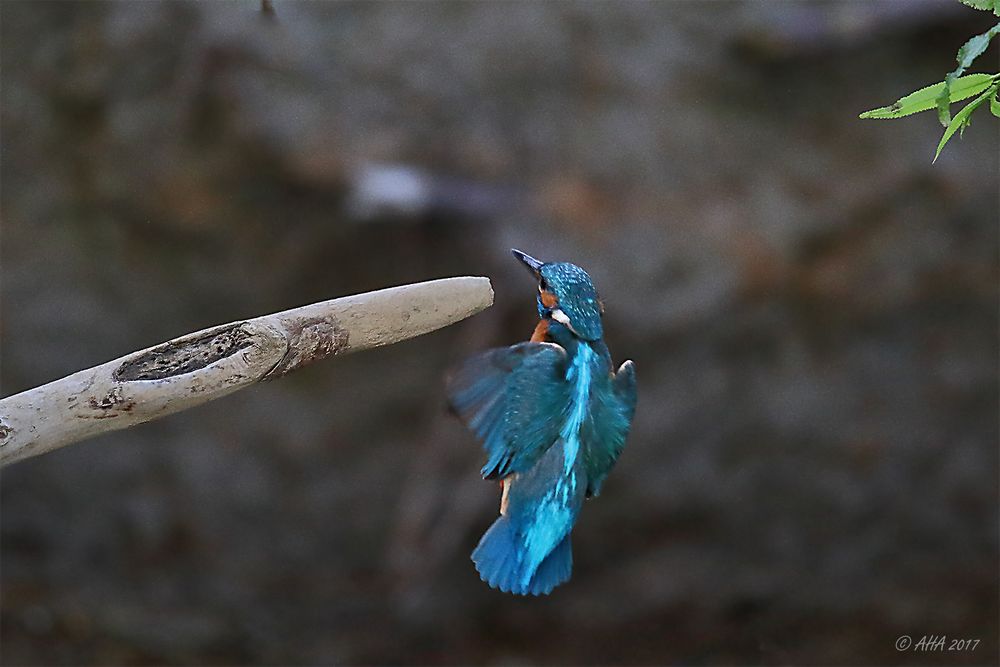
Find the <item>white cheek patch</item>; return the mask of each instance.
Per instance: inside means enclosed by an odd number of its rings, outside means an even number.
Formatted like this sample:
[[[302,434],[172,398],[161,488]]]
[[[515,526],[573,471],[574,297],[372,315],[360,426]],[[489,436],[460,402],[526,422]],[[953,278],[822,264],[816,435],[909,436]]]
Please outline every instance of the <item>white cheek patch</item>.
[[[569,317],[560,309],[556,308],[551,311],[551,315],[552,319],[566,326],[571,328],[570,321]]]

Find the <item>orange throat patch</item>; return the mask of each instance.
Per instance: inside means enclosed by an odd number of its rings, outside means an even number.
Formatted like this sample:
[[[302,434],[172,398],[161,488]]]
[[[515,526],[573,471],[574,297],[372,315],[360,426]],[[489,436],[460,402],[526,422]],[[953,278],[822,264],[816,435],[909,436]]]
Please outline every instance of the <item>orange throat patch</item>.
[[[539,321],[530,339],[530,342],[548,342],[549,340],[548,336],[549,324],[548,320],[543,319]]]

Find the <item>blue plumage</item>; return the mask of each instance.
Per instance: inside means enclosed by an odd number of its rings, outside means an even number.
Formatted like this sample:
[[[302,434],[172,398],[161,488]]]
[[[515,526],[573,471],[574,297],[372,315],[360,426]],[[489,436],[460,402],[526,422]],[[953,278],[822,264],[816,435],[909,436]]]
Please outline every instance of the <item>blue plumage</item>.
[[[604,310],[588,274],[579,267],[566,263],[543,263],[515,250],[514,254],[531,269],[539,281],[538,305],[540,322],[530,342],[486,352],[467,361],[449,381],[450,404],[482,441],[488,457],[482,472],[485,479],[502,479],[501,515],[487,531],[471,556],[482,578],[493,587],[516,594],[544,595],[570,577],[572,566],[570,535],[585,498],[599,493],[602,484],[621,453],[633,417],[636,400],[634,365],[628,360],[615,374],[607,347],[602,340],[601,314]]]

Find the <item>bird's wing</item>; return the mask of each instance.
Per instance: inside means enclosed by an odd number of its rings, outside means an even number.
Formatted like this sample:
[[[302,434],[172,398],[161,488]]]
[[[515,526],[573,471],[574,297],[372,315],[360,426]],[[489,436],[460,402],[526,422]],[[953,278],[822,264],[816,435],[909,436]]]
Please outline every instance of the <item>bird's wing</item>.
[[[636,405],[636,390],[635,367],[633,361],[625,361],[612,378],[612,392],[594,392],[589,412],[583,424],[582,438],[586,448],[586,465],[588,481],[587,496],[599,495],[603,482],[616,462],[622,451],[630,428]]]
[[[557,438],[569,397],[565,380],[566,352],[561,346],[550,343],[530,342],[488,351],[465,362],[449,380],[448,393],[451,407],[481,439],[489,458],[482,470],[483,478],[492,479],[528,470]]]

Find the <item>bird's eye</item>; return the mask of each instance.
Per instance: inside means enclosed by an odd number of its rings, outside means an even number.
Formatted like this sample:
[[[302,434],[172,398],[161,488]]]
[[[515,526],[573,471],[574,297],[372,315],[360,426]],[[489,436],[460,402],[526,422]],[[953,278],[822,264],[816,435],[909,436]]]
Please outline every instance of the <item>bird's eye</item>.
[[[543,278],[541,278],[539,282],[539,291],[541,292],[548,291],[548,285],[547,281]]]

